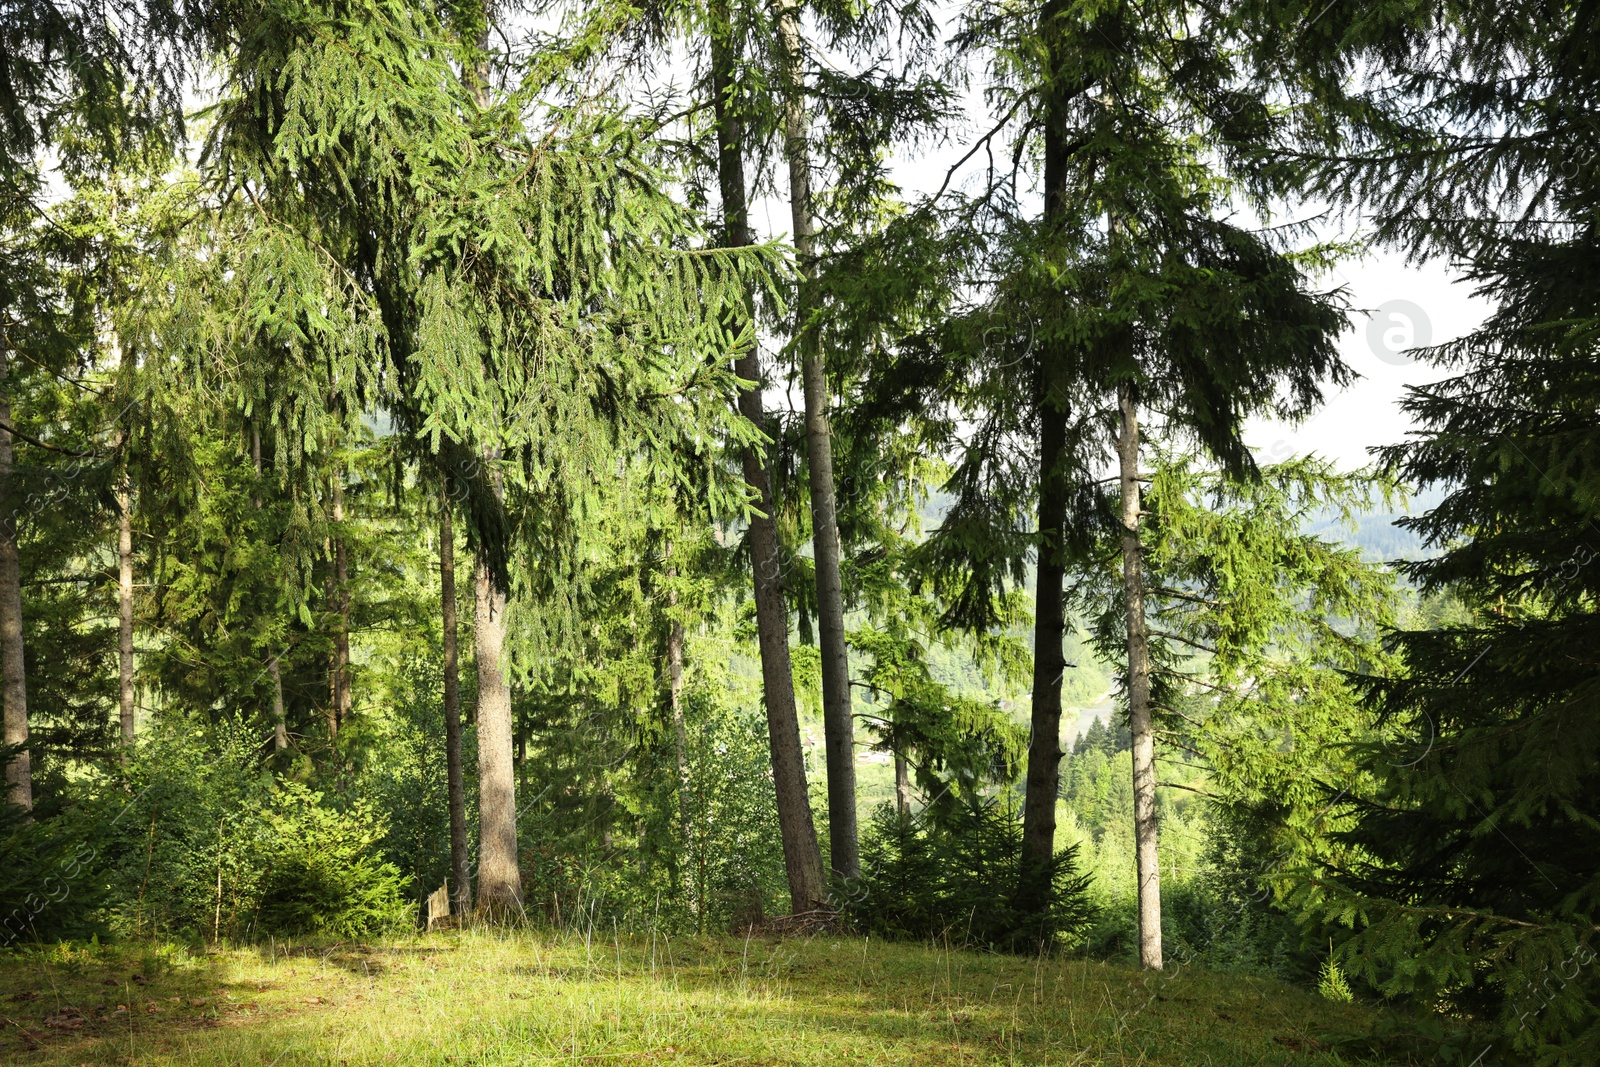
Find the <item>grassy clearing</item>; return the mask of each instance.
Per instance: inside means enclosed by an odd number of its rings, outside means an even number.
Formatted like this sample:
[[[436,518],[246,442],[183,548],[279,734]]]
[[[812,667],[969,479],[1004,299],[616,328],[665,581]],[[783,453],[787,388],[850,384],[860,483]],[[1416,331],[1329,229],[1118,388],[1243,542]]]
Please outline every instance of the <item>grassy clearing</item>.
[[[1367,1011],[1266,981],[1185,970],[1157,977],[1117,965],[1081,960],[1036,961],[844,938],[786,941],[615,936],[584,938],[463,932],[364,945],[305,946],[280,944],[191,954],[179,949],[58,948],[0,959],[0,1062],[10,1065],[150,1064],[282,1067],[411,1064],[492,1067],[539,1064],[956,1065],[1024,1064],[1293,1065],[1347,1062],[1317,1040],[1321,1032],[1365,1029]]]

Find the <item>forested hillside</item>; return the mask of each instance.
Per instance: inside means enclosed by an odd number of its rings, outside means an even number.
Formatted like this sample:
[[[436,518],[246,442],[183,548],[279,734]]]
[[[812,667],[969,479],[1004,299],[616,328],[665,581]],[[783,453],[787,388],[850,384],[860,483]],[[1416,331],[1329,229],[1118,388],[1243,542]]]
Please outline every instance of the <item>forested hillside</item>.
[[[1600,392],[1600,6],[1584,3],[1016,0],[486,4],[477,0],[0,0],[0,964],[6,1062],[376,1063],[393,1040],[428,1062],[544,1062],[626,1056],[702,1062],[1125,1062],[1593,1063],[1600,1059],[1600,708],[1597,415]],[[1302,425],[1364,372],[1342,337],[1365,335],[1374,359],[1429,368],[1400,401],[1412,429],[1358,468],[1246,446],[1252,424]],[[1338,272],[1372,254],[1446,267],[1489,308],[1481,325],[1434,345],[1391,307],[1355,308]],[[293,958],[364,978],[326,1028],[268,990],[321,1006]],[[395,979],[438,955],[431,1002]]]

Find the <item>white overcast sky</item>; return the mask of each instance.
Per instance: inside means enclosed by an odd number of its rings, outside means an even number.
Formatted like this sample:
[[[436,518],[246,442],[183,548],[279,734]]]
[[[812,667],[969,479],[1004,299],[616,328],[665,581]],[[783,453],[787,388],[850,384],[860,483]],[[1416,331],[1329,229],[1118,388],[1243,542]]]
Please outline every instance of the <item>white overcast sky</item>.
[[[1254,419],[1246,441],[1267,460],[1314,453],[1331,458],[1349,470],[1371,461],[1366,449],[1404,440],[1411,422],[1398,405],[1407,385],[1425,384],[1447,376],[1447,372],[1411,360],[1405,351],[1409,344],[1438,344],[1470,332],[1489,314],[1489,304],[1455,279],[1442,263],[1408,264],[1399,255],[1379,250],[1362,260],[1343,263],[1330,280],[1348,290],[1352,327],[1340,339],[1341,355],[1362,378],[1352,385],[1331,395],[1328,403],[1308,421],[1297,426]]]

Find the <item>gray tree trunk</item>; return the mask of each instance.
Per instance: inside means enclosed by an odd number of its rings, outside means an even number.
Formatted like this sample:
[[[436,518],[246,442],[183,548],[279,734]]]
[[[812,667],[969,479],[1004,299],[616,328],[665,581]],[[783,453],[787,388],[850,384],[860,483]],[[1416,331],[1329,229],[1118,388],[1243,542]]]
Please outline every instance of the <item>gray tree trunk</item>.
[[[0,427],[0,674],[3,678],[3,741],[8,746],[25,746],[29,735],[26,690],[18,544],[18,519],[25,503],[17,497],[13,483],[14,459],[12,434]],[[30,754],[24,747],[5,768],[9,803],[31,812],[33,805]],[[9,367],[7,350],[0,346],[0,422],[10,427],[12,418],[9,396]]]
[[[124,417],[118,431],[117,447],[119,464],[116,497],[118,508],[119,620],[119,719],[121,739],[124,746],[132,746],[136,732],[133,644],[133,576],[131,515],[132,494],[127,451],[130,437]],[[111,332],[111,343],[118,356],[124,387],[130,386],[134,369],[132,353],[121,346],[119,338],[114,328]]]
[[[272,689],[272,700],[273,744],[274,752],[281,752],[287,749],[288,743],[281,668],[279,658],[281,651],[273,651],[270,656],[267,670]],[[250,437],[251,453],[254,471],[259,481],[263,471],[260,431],[252,419],[250,426]],[[253,507],[258,511],[264,506],[259,491],[252,499]]]
[[[477,728],[479,778],[479,861],[476,905],[479,914],[498,921],[523,913],[516,824],[516,788],[512,710],[502,657],[506,630],[507,594],[496,587],[485,561],[480,556],[475,568],[475,649],[478,681]],[[491,451],[485,458],[498,459],[498,451]],[[501,492],[498,475],[495,479],[496,494]]]
[[[288,748],[288,740],[281,669],[279,659],[279,654],[275,652],[271,657],[268,664],[269,679],[272,687],[272,709],[274,729],[273,746],[275,752],[282,752]]]
[[[122,744],[130,746],[135,742],[135,701],[133,635],[133,578],[131,512],[131,494],[125,463],[116,492],[119,511],[118,556],[119,562],[119,716]]]
[[[907,761],[902,753],[897,751],[894,755],[896,805],[898,813],[902,818],[910,817],[911,809],[911,793]]]
[[[335,605],[337,614],[334,649],[334,714],[337,728],[342,728],[350,713],[352,705],[352,689],[350,673],[350,599],[347,548],[343,535],[339,531],[333,539]],[[338,470],[335,475],[333,495],[333,522],[341,525],[345,519],[344,502],[343,472]]]
[[[479,779],[479,861],[476,907],[479,915],[496,921],[523,914],[516,820],[516,775],[511,700],[502,659],[506,628],[507,594],[495,586],[491,573],[480,554],[474,573],[475,614],[474,632],[478,687],[475,717],[477,732]],[[472,72],[472,89],[479,108],[488,107],[488,7],[477,44],[480,59]],[[498,470],[492,475],[496,494],[504,496]],[[484,458],[491,462],[499,459],[499,449],[485,449]]]
[[[1034,667],[1031,700],[1031,728],[1025,787],[1022,856],[1017,901],[1025,911],[1039,911],[1047,905],[1051,894],[1050,867],[1053,858],[1061,757],[1062,680],[1066,667],[1062,644],[1065,627],[1063,600],[1065,561],[1062,557],[1066,522],[1067,398],[1054,387],[1055,353],[1037,353],[1034,403],[1039,419],[1038,543],[1035,598]],[[1044,214],[1047,227],[1056,225],[1064,214],[1067,155],[1066,120],[1048,96],[1045,102],[1044,143]],[[1045,39],[1053,39],[1050,23],[1059,12],[1060,3],[1052,0],[1043,14]],[[1048,60],[1053,70],[1060,60],[1052,47]]]
[[[802,71],[803,53],[798,2],[786,0],[780,8],[781,69],[784,86],[784,143],[790,186],[790,204],[801,286],[795,310],[802,372],[817,595],[830,834],[830,862],[835,873],[844,878],[859,877],[854,727],[841,575],[841,552],[837,523],[827,377],[823,355],[808,322],[814,301],[810,291],[816,261],[806,107]]]
[[[683,704],[683,654],[685,629],[681,619],[672,618],[667,643],[667,657],[670,709],[674,737],[676,764],[678,778],[677,787],[682,838],[686,848],[692,832],[690,785],[690,775],[688,761],[685,710]],[[677,598],[675,592],[669,596],[669,606],[675,609]]]
[[[1140,963],[1148,969],[1161,970],[1163,966],[1154,751],[1151,700],[1151,665],[1145,615],[1142,547],[1139,535],[1141,492],[1138,471],[1140,439],[1136,398],[1131,386],[1123,383],[1118,390],[1121,419],[1118,448],[1121,507],[1123,571],[1127,616],[1128,676],[1127,683],[1132,743]]]
[[[273,651],[270,656],[267,669],[272,691],[273,752],[281,752],[287,749],[288,743],[281,669],[279,658],[281,651]],[[250,445],[254,471],[259,481],[263,471],[260,431],[252,419],[250,425]],[[252,505],[258,511],[264,506],[259,492],[252,498]]]
[[[459,686],[459,650],[452,509],[448,494],[441,494],[439,557],[441,582],[441,617],[443,633],[443,686],[451,860],[451,907],[456,915],[465,915],[470,911],[472,900],[470,857],[466,823],[461,731],[461,706]]]
[[[1061,466],[1065,459],[1066,417],[1049,399],[1047,387],[1039,386],[1040,451],[1038,520],[1039,544],[1037,555],[1031,729],[1026,775],[1023,837],[1018,902],[1025,911],[1039,911],[1047,905],[1051,891],[1049,867],[1053,858],[1061,757],[1060,726],[1062,714],[1061,690],[1065,664],[1063,645],[1065,622],[1063,604],[1064,562],[1060,556],[1065,525],[1066,495]]]
[[[789,654],[787,609],[783,598],[780,554],[769,479],[763,456],[757,447],[747,447],[742,454],[742,472],[757,498],[748,533],[751,555],[765,706],[779,820],[793,913],[802,913],[825,905],[827,893],[808,792]],[[728,36],[725,6],[713,8],[712,55],[714,103],[717,120],[720,186],[727,248],[750,245],[744,172],[742,120],[732,101],[734,57]],[[753,344],[735,363],[736,374],[756,385],[740,392],[739,411],[764,434],[767,426],[759,387],[763,379],[758,351]]]
[[[327,734],[331,744],[336,739],[339,731],[338,703],[339,699],[338,658],[336,640],[327,655],[327,703],[324,714]],[[337,602],[335,570],[332,565],[332,538],[325,541],[325,556],[330,562],[324,576],[324,598],[330,612],[335,611]]]

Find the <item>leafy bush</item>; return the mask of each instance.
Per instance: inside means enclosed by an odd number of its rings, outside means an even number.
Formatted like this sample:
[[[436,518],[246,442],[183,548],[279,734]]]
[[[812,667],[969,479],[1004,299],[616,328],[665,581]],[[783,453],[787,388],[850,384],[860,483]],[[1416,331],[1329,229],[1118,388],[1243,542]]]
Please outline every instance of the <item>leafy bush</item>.
[[[258,737],[225,721],[215,724],[177,718],[154,725],[132,753],[124,779],[83,805],[81,821],[95,826],[96,876],[105,893],[104,914],[112,931],[131,936],[204,940],[312,933],[349,938],[384,930],[411,917],[398,873],[384,861],[378,844],[387,827],[366,803],[343,807],[305,786],[276,779],[261,764]]]
[[[390,931],[413,920],[412,907],[404,897],[405,879],[394,866],[377,858],[376,847],[386,828],[365,802],[343,812],[324,805],[322,795],[294,783],[280,789],[266,818],[270,841],[257,912],[260,929],[287,934],[315,934],[351,938]]]
[[[1051,951],[1077,943],[1093,914],[1087,895],[1088,879],[1076,872],[1076,847],[1060,850],[1052,860],[1050,901],[1042,911],[1023,911],[1012,900],[1022,854],[1021,823],[1014,810],[999,803],[967,800],[904,817],[888,804],[875,812],[863,841],[863,881],[847,911],[859,926],[871,933],[890,938],[947,940],[961,945],[1017,952]]]
[[[554,925],[580,928],[618,925],[702,932],[732,928],[786,906],[788,898],[763,716],[729,704],[710,684],[696,684],[685,691],[688,790],[680,795],[675,751],[671,735],[655,735],[638,744],[592,725],[597,716],[581,696],[563,699],[561,709],[543,705],[533,709],[552,742],[530,756],[530,776],[548,787],[525,804],[519,822],[526,907]],[[598,770],[627,744],[642,773],[635,778],[616,782],[608,793],[596,776]]]

